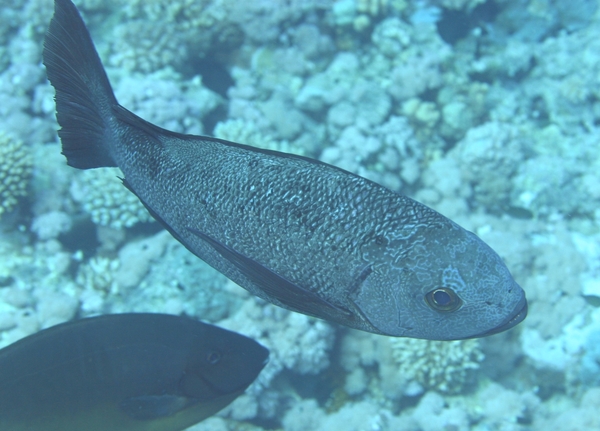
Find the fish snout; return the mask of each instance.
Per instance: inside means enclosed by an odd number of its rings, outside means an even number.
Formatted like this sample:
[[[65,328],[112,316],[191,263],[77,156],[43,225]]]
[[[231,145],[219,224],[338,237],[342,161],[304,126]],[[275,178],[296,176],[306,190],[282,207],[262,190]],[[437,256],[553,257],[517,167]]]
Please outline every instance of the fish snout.
[[[525,294],[521,289],[521,295],[518,301],[512,311],[501,323],[494,328],[485,332],[474,337],[480,337],[487,336],[495,334],[506,331],[516,326],[520,323],[526,318],[528,311],[528,303]]]

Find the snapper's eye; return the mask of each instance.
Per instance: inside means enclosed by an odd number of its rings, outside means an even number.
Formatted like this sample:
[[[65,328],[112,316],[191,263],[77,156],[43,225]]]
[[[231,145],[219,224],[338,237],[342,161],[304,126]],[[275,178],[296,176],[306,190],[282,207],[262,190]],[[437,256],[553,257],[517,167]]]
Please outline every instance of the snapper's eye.
[[[212,365],[216,365],[221,359],[221,353],[217,351],[212,351],[208,353],[206,358],[208,363]]]
[[[452,289],[444,287],[437,288],[429,292],[425,295],[425,302],[433,309],[440,312],[452,312],[457,310],[462,304],[461,300]]]

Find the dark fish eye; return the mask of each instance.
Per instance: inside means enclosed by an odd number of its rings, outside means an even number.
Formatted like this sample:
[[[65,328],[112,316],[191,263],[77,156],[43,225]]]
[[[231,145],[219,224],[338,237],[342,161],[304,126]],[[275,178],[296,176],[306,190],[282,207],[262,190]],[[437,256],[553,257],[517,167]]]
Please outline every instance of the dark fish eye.
[[[427,293],[425,296],[426,303],[433,309],[437,311],[444,312],[452,312],[457,310],[462,304],[461,300],[452,289],[444,287],[440,288],[437,288]]]
[[[219,362],[221,358],[221,354],[217,351],[212,351],[208,353],[206,358],[208,363],[212,365],[216,365]]]

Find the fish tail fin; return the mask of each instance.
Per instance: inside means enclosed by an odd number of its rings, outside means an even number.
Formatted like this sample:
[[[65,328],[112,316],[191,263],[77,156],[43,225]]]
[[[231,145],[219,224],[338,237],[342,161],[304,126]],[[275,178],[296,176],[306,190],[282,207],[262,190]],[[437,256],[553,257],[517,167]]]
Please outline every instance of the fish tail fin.
[[[43,62],[46,68],[48,79],[55,89],[56,112],[57,120],[61,128],[58,133],[62,143],[62,154],[66,156],[68,165],[81,169],[117,166],[110,153],[111,123],[114,118],[114,109],[118,104],[103,66],[87,29],[75,5],[69,0],[55,0],[53,17],[51,21],[44,41]]]

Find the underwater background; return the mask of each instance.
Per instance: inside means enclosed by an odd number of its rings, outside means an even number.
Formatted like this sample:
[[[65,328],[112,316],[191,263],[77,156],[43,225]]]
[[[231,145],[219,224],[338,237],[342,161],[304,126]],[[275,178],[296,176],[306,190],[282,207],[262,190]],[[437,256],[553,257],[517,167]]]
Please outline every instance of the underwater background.
[[[186,314],[254,338],[271,350],[270,362],[249,390],[221,413],[189,429],[196,431],[259,430],[437,431],[442,430],[600,430],[600,78],[600,16],[598,0],[184,0],[77,0],[121,104],[147,120],[177,132],[211,135],[241,143],[310,156],[352,171],[423,202],[480,236],[501,255],[529,299],[529,317],[515,329],[483,339],[446,342],[385,337],[352,330],[276,307],[252,296],[195,257],[152,220],[137,198],[121,185],[118,169],[76,170],[67,166],[58,142],[53,92],[41,63],[43,37],[54,8],[51,0],[0,1],[0,348],[46,327],[79,317],[135,311]]]

